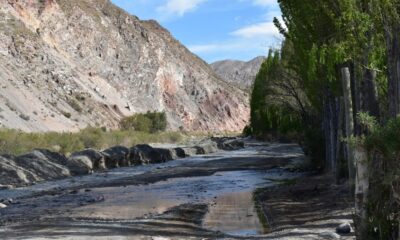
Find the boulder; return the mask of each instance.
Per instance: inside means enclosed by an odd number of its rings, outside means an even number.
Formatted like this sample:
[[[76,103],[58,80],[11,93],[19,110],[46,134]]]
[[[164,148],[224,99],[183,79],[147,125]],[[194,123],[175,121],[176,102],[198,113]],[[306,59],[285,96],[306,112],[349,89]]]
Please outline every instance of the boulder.
[[[200,144],[200,146],[203,150],[201,154],[208,154],[216,152],[219,150],[218,145],[218,144],[212,141],[207,141],[207,142]]]
[[[224,150],[237,150],[241,149],[245,147],[245,145],[244,141],[239,139],[239,138],[230,137],[227,137],[223,138],[212,138],[211,140],[217,143],[218,148]]]
[[[185,154],[185,156],[187,156],[202,155],[206,153],[206,152],[204,148],[200,146],[195,146],[191,147],[183,147],[182,149],[184,150]]]
[[[93,164],[91,160],[91,159],[86,156],[80,155],[82,156],[71,156],[68,160],[66,165],[70,171],[72,175],[82,175],[89,174],[93,172]]]
[[[161,162],[165,162],[177,159],[179,158],[176,153],[175,149],[170,149],[158,148],[154,148],[155,151],[158,152],[159,156]]]
[[[23,155],[36,157],[43,158],[42,156],[44,156],[46,160],[50,161],[53,163],[61,165],[65,165],[67,162],[67,158],[63,155],[57,152],[55,152],[45,149],[36,149],[30,153]]]
[[[336,232],[340,234],[347,234],[351,233],[352,229],[351,224],[348,222],[344,223],[343,223],[339,225],[336,229]]]
[[[172,149],[154,148],[149,145],[145,144],[141,144],[135,146],[130,149],[131,154],[130,157],[130,162],[134,164],[147,164],[160,163],[172,160],[178,158],[177,154],[177,150],[181,156],[183,151]]]
[[[129,149],[123,146],[117,146],[110,148],[103,151],[102,154],[104,155],[106,167],[108,168],[112,168],[128,166],[130,165],[129,157],[130,153]]]
[[[177,159],[181,158],[185,158],[186,156],[185,152],[183,148],[181,148],[177,147],[179,148],[174,148],[173,150],[175,153],[175,157],[176,155]]]
[[[13,159],[10,159],[3,156],[0,156],[0,185],[5,186],[17,186],[26,185],[30,184],[34,182],[44,180],[38,176],[34,173],[29,170],[19,166],[15,163]]]
[[[14,162],[19,166],[32,172],[36,175],[44,180],[56,179],[57,178],[67,177],[71,175],[69,170],[66,166],[67,162],[68,161],[66,157],[60,154],[56,153],[46,150],[42,150],[38,149],[26,154],[15,157]]]
[[[84,157],[88,159],[92,162],[93,168],[95,170],[105,170],[106,168],[105,159],[103,154],[93,149],[85,149],[85,150],[78,152],[73,153],[70,158],[82,158]]]

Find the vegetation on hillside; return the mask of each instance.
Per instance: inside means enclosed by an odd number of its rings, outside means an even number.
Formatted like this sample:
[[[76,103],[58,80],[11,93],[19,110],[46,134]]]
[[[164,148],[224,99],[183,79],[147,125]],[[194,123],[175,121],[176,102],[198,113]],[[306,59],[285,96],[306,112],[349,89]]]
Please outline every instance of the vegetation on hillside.
[[[273,20],[276,26],[285,38],[280,51],[271,51],[263,65],[254,84],[251,101],[251,122],[245,132],[257,135],[272,135],[279,138],[283,135],[294,134],[304,148],[312,157],[316,166],[323,167],[324,171],[334,173],[338,178],[347,177],[355,189],[357,239],[399,239],[400,210],[400,176],[400,166],[398,157],[400,152],[399,114],[400,110],[400,74],[398,70],[400,63],[400,0],[322,0],[317,3],[313,0],[294,1],[288,0],[279,0],[283,21]]]
[[[120,122],[121,129],[126,130],[133,130],[153,133],[161,131],[165,131],[167,127],[167,121],[165,112],[146,112],[148,113],[140,114],[135,114],[135,115],[123,118]]]

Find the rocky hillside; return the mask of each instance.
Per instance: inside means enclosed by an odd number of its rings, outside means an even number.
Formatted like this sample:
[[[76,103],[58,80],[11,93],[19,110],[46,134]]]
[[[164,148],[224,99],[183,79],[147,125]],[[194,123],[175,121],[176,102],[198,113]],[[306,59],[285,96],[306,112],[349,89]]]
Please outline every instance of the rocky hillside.
[[[259,56],[247,62],[234,60],[229,60],[219,61],[211,64],[211,66],[217,74],[219,76],[223,79],[229,83],[233,84],[238,87],[245,90],[250,89],[252,85],[259,70],[263,61],[264,61],[265,57]]]
[[[16,128],[28,131],[68,131],[91,126],[117,127],[120,119],[138,112],[153,111],[166,111],[170,130],[182,129],[198,131],[237,131],[242,129],[247,122],[249,113],[248,98],[244,92],[219,79],[208,65],[190,52],[155,21],[142,21],[115,6],[108,0],[0,0],[0,127]]]

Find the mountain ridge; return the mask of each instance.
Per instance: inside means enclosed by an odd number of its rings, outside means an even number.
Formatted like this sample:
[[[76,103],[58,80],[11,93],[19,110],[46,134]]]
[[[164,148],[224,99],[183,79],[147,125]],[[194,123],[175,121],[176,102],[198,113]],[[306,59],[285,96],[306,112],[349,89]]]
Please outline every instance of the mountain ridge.
[[[21,129],[27,131],[73,131],[90,125],[111,128],[116,128],[120,119],[135,113],[150,111],[166,111],[170,130],[184,129],[191,131],[240,131],[247,123],[249,116],[248,94],[222,81],[203,60],[193,54],[155,20],[142,20],[117,7],[108,0],[29,0],[25,1],[9,0],[0,2],[0,16],[3,20],[0,24],[0,77],[2,84],[0,91],[0,126]]]
[[[210,64],[210,65],[219,77],[223,79],[227,82],[236,86],[244,90],[248,90],[251,88],[257,74],[265,58],[264,56],[259,56],[248,61],[232,60],[230,59],[217,61]]]

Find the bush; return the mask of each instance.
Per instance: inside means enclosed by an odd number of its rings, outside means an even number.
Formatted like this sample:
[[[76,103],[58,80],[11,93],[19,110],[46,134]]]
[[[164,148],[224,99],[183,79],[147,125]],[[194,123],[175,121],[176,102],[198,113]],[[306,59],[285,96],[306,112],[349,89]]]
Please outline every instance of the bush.
[[[120,125],[121,129],[126,130],[133,130],[153,133],[166,130],[167,124],[166,114],[163,112],[148,112],[144,114],[136,114],[132,116],[123,118],[120,122]]]
[[[377,120],[365,113],[359,113],[358,118],[363,127],[368,130],[368,134],[358,140],[368,152],[368,163],[370,184],[369,189],[367,209],[368,211],[368,236],[372,239],[395,239],[393,236],[399,232],[400,200],[400,163],[399,159],[400,153],[400,118],[391,119],[383,125],[379,125]]]

